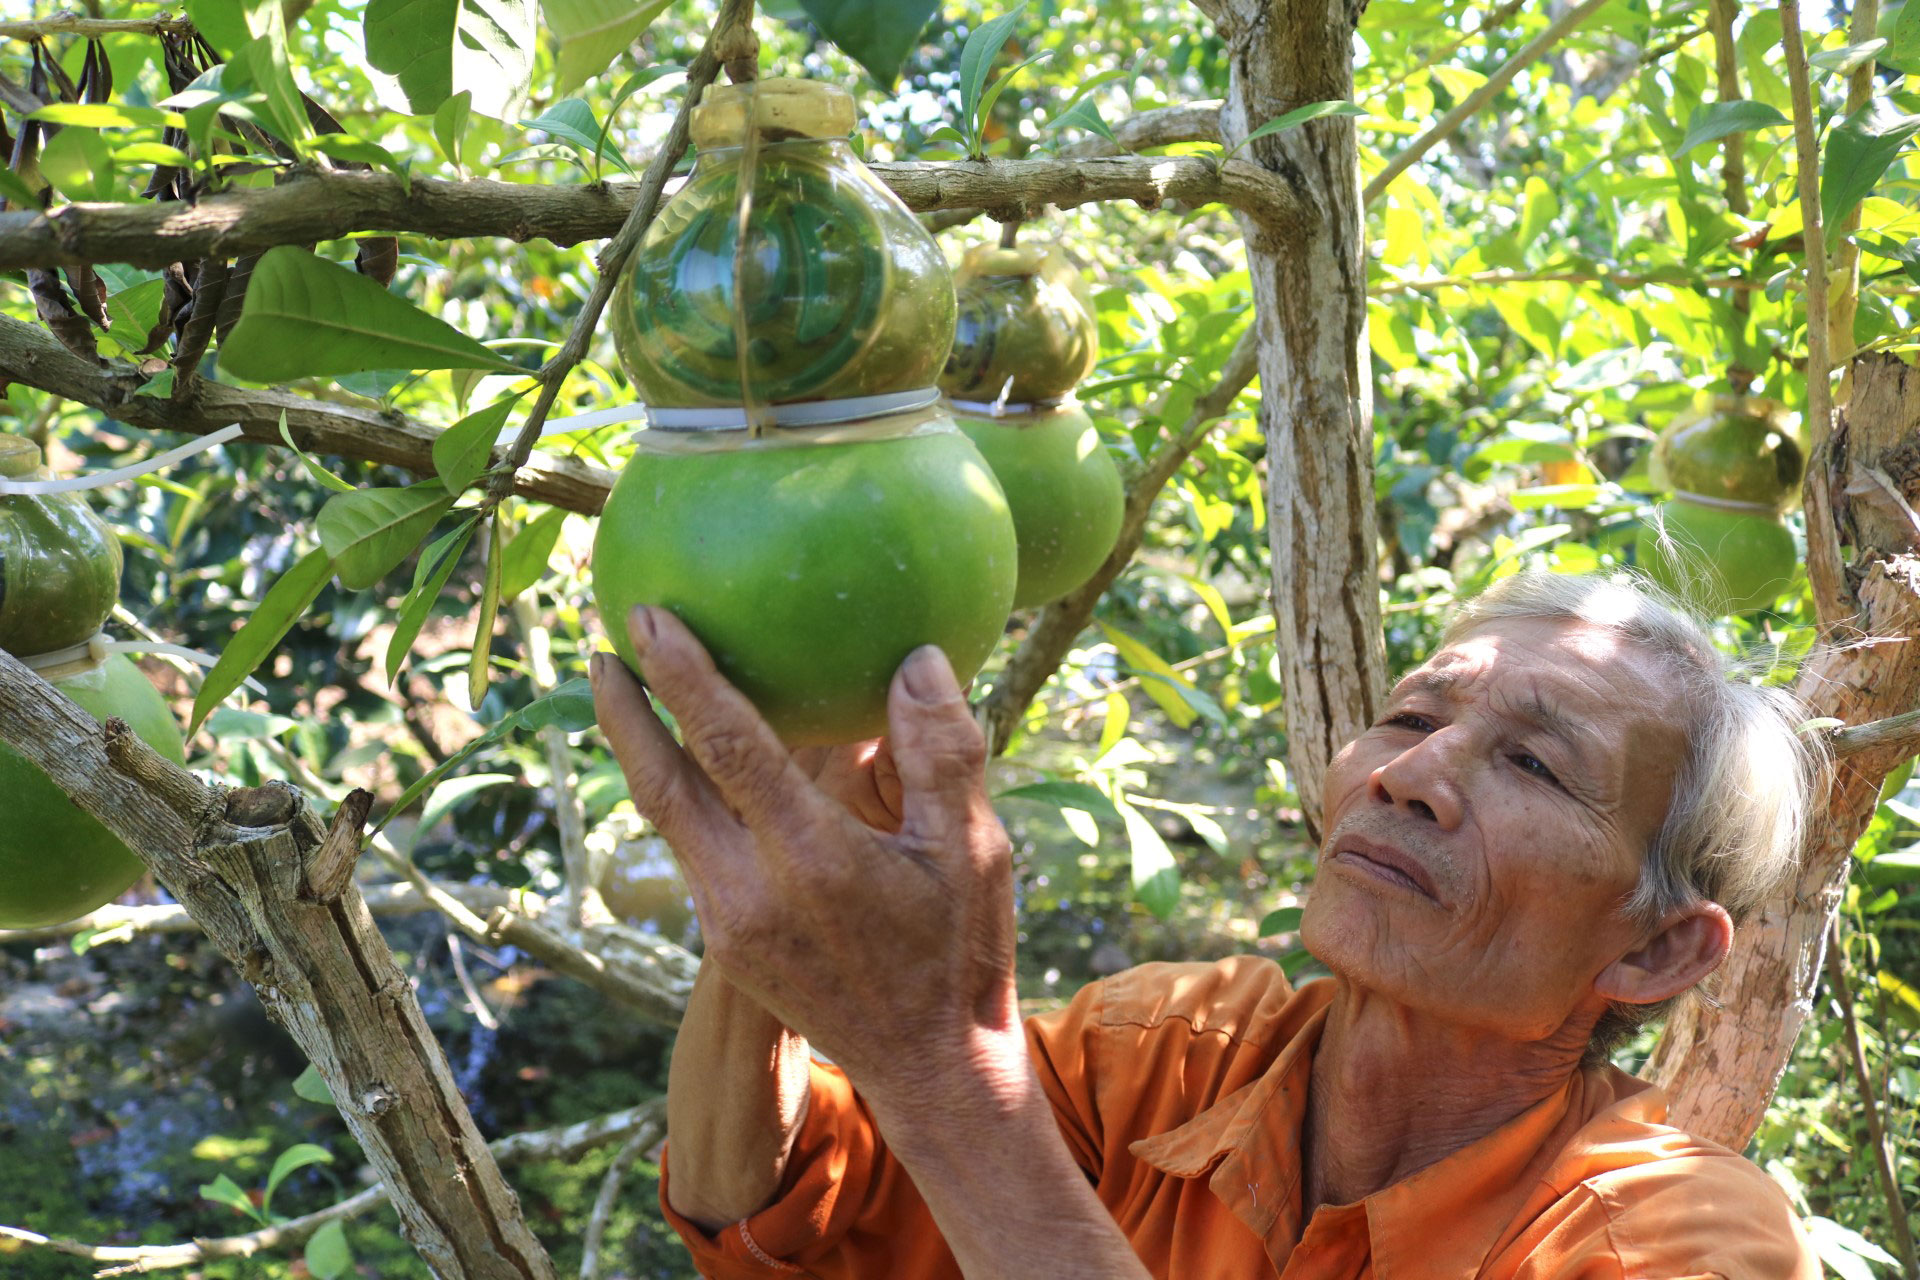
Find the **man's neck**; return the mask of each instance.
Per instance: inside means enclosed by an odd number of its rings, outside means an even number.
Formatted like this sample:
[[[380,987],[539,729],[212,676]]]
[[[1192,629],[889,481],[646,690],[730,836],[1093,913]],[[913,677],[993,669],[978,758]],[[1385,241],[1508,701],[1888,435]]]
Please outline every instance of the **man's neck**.
[[[1514,1042],[1444,1024],[1336,978],[1339,988],[1314,1054],[1303,1135],[1303,1215],[1308,1219],[1319,1206],[1353,1203],[1411,1176],[1479,1140],[1566,1086],[1579,1067],[1587,1036],[1573,1023],[1545,1041]]]

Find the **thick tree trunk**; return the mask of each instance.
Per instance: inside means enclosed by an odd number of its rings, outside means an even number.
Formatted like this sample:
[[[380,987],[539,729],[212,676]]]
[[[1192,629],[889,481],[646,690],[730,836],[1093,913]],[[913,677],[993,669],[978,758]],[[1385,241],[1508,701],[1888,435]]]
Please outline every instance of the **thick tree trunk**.
[[[1853,393],[1827,448],[1817,453],[1806,483],[1810,554],[1838,545],[1852,548],[1843,586],[1845,614],[1832,617],[1823,603],[1820,623],[1828,649],[1807,665],[1797,684],[1813,715],[1859,724],[1920,708],[1920,529],[1913,512],[1920,503],[1920,372],[1891,356],[1872,356],[1853,363]],[[1672,1123],[1738,1150],[1757,1128],[1809,1011],[1821,969],[1826,928],[1844,888],[1853,846],[1873,815],[1882,781],[1902,755],[1898,749],[1844,755],[1829,772],[1814,809],[1800,871],[1788,895],[1740,931],[1733,956],[1721,974],[1718,1011],[1688,1001],[1672,1018],[1647,1072],[1672,1098]],[[1813,525],[1823,510],[1833,513],[1829,530]]]
[[[1366,279],[1357,145],[1353,121],[1337,117],[1314,121],[1254,142],[1247,150],[1291,187],[1300,211],[1289,219],[1240,218],[1248,248],[1259,336],[1260,417],[1267,444],[1267,478],[1274,607],[1284,683],[1289,767],[1309,829],[1318,835],[1321,779],[1331,756],[1370,722],[1386,686],[1373,485],[1370,375],[1366,353]],[[1211,6],[1233,53],[1229,96],[1222,115],[1222,134],[1229,147],[1274,117],[1311,102],[1352,98],[1352,41],[1365,0],[1239,0]]]

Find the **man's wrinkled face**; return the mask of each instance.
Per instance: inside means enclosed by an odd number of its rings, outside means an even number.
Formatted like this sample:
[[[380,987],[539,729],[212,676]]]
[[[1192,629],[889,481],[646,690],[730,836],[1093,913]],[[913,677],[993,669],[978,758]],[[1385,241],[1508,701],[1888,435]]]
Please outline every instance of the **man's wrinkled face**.
[[[1407,1006],[1517,1039],[1545,1039],[1580,1009],[1599,1012],[1594,977],[1642,939],[1618,911],[1637,881],[1644,852],[1663,820],[1684,749],[1684,704],[1677,682],[1659,661],[1599,625],[1567,620],[1503,619],[1481,626],[1400,681],[1376,723],[1340,753],[1328,769],[1324,792],[1325,837],[1302,929],[1305,946],[1336,973]]]

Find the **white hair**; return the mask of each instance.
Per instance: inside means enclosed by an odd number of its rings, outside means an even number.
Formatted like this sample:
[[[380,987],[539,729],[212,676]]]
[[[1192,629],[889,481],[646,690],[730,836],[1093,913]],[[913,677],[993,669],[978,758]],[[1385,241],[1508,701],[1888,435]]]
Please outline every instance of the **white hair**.
[[[1815,781],[1824,759],[1820,739],[1798,731],[1808,712],[1791,690],[1764,682],[1771,665],[1730,657],[1716,648],[1704,626],[1663,590],[1634,575],[1569,575],[1534,570],[1503,578],[1460,607],[1441,637],[1444,646],[1499,618],[1572,619],[1607,629],[1659,659],[1677,679],[1687,706],[1685,756],[1675,778],[1665,820],[1646,850],[1637,886],[1619,905],[1624,917],[1648,931],[1674,913],[1706,901],[1718,903],[1738,925],[1786,885],[1797,865]],[[1615,1004],[1594,1028],[1588,1058],[1603,1058],[1637,1028],[1669,1011],[1671,1000],[1652,1005]]]

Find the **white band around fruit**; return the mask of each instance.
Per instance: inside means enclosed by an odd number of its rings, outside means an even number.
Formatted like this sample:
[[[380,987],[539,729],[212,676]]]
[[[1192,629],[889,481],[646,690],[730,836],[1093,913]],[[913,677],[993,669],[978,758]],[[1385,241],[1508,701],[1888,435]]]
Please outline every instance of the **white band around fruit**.
[[[1071,395],[1051,399],[1022,402],[1007,402],[1003,401],[985,402],[948,398],[947,403],[954,409],[965,413],[996,418],[1048,412],[1074,406],[1078,401]]]
[[[84,643],[34,655],[18,655],[18,660],[48,680],[84,673],[96,669],[116,654],[156,654],[180,659],[211,669],[219,660],[217,655],[163,642],[142,640],[118,641],[108,639],[105,633],[98,633]],[[267,694],[265,686],[250,677],[244,682],[259,694]]]
[[[0,496],[57,494],[101,488],[157,472],[187,458],[226,443],[244,434],[244,428],[237,423],[184,445],[163,452],[142,462],[107,471],[57,479],[31,480],[0,478]]]
[[[895,393],[817,401],[764,405],[762,420],[782,427],[823,426],[921,409],[937,403],[939,396],[937,388],[928,387]],[[651,429],[668,431],[739,430],[751,426],[754,420],[744,407],[725,406],[698,408],[647,407],[644,412]]]
[[[891,440],[959,431],[947,409],[936,402],[908,411],[893,411],[876,416],[753,434],[740,425],[728,430],[708,429],[651,429],[634,433],[631,439],[637,452],[660,456],[679,456]]]
[[[1771,515],[1778,513],[1777,504],[1750,502],[1698,494],[1686,491],[1676,490],[1674,495],[1676,499],[1706,507],[1734,511],[1760,513]]]

